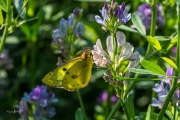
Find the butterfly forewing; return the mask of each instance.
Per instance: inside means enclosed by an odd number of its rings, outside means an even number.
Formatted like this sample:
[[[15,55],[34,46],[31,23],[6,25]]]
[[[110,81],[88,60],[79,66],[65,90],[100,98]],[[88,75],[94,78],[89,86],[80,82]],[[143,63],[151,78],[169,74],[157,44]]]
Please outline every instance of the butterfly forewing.
[[[48,73],[43,79],[42,82],[47,85],[52,87],[56,87],[58,88],[62,87],[62,82],[63,78],[68,70],[70,68],[75,64],[78,62],[83,60],[82,58],[78,57],[76,58],[75,58],[69,61],[65,64]]]

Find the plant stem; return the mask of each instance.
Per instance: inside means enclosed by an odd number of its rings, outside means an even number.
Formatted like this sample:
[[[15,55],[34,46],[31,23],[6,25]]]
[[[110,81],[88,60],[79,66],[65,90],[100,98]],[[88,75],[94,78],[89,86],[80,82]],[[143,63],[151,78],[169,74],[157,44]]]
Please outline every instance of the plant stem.
[[[6,23],[2,38],[0,42],[0,53],[1,55],[5,42],[6,38],[8,34],[8,30],[10,25],[11,19],[11,0],[7,0],[7,8],[6,19]]]
[[[152,16],[151,25],[150,36],[155,36],[156,21],[156,0],[153,1],[152,10]],[[124,96],[124,98],[125,96],[126,98],[129,93],[133,88],[137,81],[134,81],[129,84],[131,85],[129,85],[127,90]],[[150,54],[151,50],[152,52],[152,47],[149,43],[148,46],[145,56],[144,60],[145,59],[147,59]],[[137,78],[141,75],[137,74],[136,73],[135,78]]]
[[[118,101],[113,108],[113,109],[110,113],[107,119],[105,120],[111,120],[111,119],[114,115],[117,110],[118,110],[121,105],[121,100],[119,99]]]
[[[175,72],[174,76],[176,76],[173,80],[172,86],[167,96],[167,97],[164,102],[161,110],[157,119],[157,120],[161,120],[163,116],[170,101],[176,89],[176,87],[178,79],[178,72],[176,69]],[[177,2],[178,6],[178,36],[177,45],[177,49],[176,54],[177,52],[176,57],[176,64],[179,69],[180,66],[180,62],[179,64],[180,56],[180,50],[179,52],[180,48],[180,6]]]
[[[154,0],[152,6],[152,14],[151,25],[150,32],[150,36],[154,37],[155,35],[156,21],[156,0]],[[152,47],[150,43],[148,43],[148,46],[147,51],[145,57],[146,60],[148,56],[152,50]]]
[[[78,99],[80,103],[81,108],[84,116],[84,120],[88,120],[86,115],[83,103],[81,97],[79,90],[75,91],[77,92]]]

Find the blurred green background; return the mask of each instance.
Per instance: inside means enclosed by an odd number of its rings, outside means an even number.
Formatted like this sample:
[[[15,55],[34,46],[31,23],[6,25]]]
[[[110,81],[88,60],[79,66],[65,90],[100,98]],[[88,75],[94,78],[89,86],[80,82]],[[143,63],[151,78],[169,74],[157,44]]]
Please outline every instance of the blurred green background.
[[[59,28],[59,22],[61,18],[67,19],[69,15],[73,11],[75,7],[83,8],[83,14],[80,21],[84,23],[85,27],[85,31],[80,40],[85,43],[82,47],[91,47],[91,49],[99,37],[105,47],[105,41],[109,33],[102,30],[100,25],[95,22],[94,15],[100,15],[99,11],[104,6],[104,0],[83,0],[79,1],[71,0],[48,0],[43,7],[45,1],[41,0],[32,0],[27,14],[27,19],[30,18],[39,17],[38,18],[22,25],[7,37],[4,49],[8,50],[9,56],[13,61],[14,68],[7,70],[0,68],[0,73],[3,83],[0,87],[0,120],[16,120],[21,116],[17,113],[9,113],[5,110],[13,110],[13,105],[19,104],[24,92],[30,92],[38,85],[42,85],[42,78],[50,71],[56,68],[57,59],[58,55],[52,46],[52,31]],[[110,97],[115,93],[111,85],[104,81],[102,77],[104,71],[94,67],[93,70],[92,78],[89,85],[85,89],[80,90],[87,115],[91,120],[97,119],[101,120],[101,115],[108,114],[113,104],[110,103],[109,99],[102,104],[98,103],[97,99],[102,91],[107,90]],[[76,92],[69,92],[63,89],[49,88],[48,86],[48,91],[52,89],[59,101],[53,105],[56,109],[56,115],[51,120],[71,120],[75,119],[75,110],[80,107]],[[152,89],[154,86],[154,82],[150,81],[145,81],[143,82],[138,82],[133,91],[133,99],[136,110],[136,115],[139,115],[139,113],[147,110],[147,106],[151,103]],[[174,0],[159,0],[159,2],[163,7],[165,23],[166,25],[156,31],[156,35],[165,36],[169,36],[176,31],[176,6]],[[125,33],[127,41],[131,43],[135,48],[135,50],[139,51],[142,56],[146,53],[147,43],[144,38],[137,34],[121,30]],[[140,4],[145,3],[141,0],[115,0],[119,4],[125,2],[130,13],[134,12]],[[117,115],[117,120],[124,119],[121,107]],[[133,22],[129,21],[127,26],[131,26]],[[14,15],[18,15],[16,10],[14,7]],[[0,37],[2,34],[4,29],[0,29]],[[150,34],[148,30],[146,34]]]

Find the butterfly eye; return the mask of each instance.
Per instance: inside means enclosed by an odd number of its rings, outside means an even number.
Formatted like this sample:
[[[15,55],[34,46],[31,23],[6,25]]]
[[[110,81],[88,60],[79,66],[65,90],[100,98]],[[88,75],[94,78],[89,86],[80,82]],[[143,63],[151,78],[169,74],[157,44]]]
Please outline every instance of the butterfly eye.
[[[90,51],[90,55],[92,58],[93,55]]]

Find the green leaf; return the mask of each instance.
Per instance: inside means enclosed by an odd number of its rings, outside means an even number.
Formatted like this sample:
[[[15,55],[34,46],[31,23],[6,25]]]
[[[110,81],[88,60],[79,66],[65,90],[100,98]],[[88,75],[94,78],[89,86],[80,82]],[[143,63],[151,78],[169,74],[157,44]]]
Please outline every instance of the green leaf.
[[[148,111],[147,111],[145,120],[150,120],[151,114],[151,106],[148,106]]]
[[[142,66],[146,69],[160,75],[166,76],[166,74],[162,68],[160,66],[153,62],[151,62],[147,60],[143,60],[141,63]]]
[[[6,12],[7,12],[7,0],[0,0],[0,8]]]
[[[75,120],[83,120],[83,116],[81,108],[78,108],[75,113]]]
[[[147,120],[156,120],[159,114],[152,112],[148,113],[142,112],[139,114],[143,117],[142,120],[146,120],[147,113],[148,114],[150,114],[150,119]],[[169,120],[167,118],[163,117],[162,120]]]
[[[126,98],[125,102],[125,106],[128,112],[128,114],[130,118],[130,120],[134,120],[134,106],[131,95],[130,95]]]
[[[132,68],[128,68],[129,71],[135,73],[142,74],[146,74],[157,75],[158,76],[162,74],[155,73],[151,71],[144,69],[140,69]]]
[[[164,41],[162,42],[166,41],[170,41],[170,40],[169,36],[153,36],[157,39],[159,40],[157,41]]]
[[[27,9],[23,8],[24,2],[24,0],[14,0],[14,4],[17,10],[20,15],[20,16],[23,20],[25,17],[26,10]]]
[[[161,46],[159,42],[155,37],[149,36],[148,35],[147,40],[156,50],[161,50]]]
[[[166,57],[160,57],[169,64],[175,69],[177,70],[178,68],[176,64],[170,59]]]
[[[142,22],[142,21],[139,16],[135,13],[132,14],[132,19],[131,19],[133,24],[134,24],[137,29],[142,35],[146,35],[146,31],[145,27]]]
[[[125,25],[122,25],[118,27],[119,29],[127,31],[134,33],[136,33],[141,34],[136,30],[131,28]]]
[[[166,110],[165,112],[169,119],[172,120],[173,120],[173,115],[171,111],[170,110]]]
[[[2,25],[4,21],[3,22],[3,17],[1,7],[0,10],[0,25]]]

